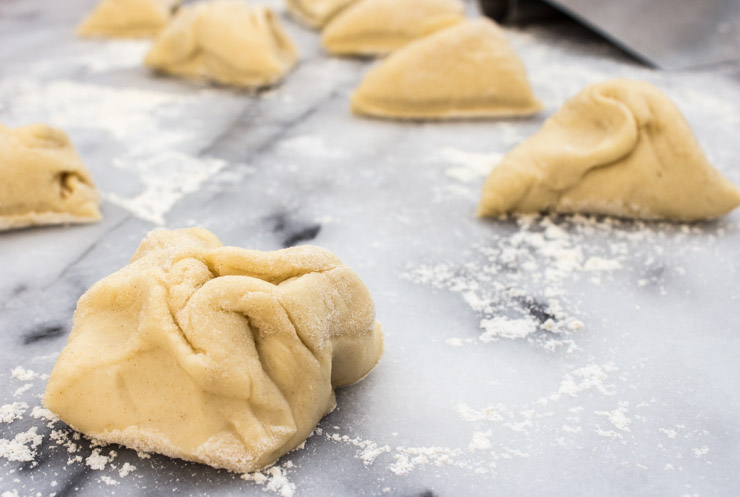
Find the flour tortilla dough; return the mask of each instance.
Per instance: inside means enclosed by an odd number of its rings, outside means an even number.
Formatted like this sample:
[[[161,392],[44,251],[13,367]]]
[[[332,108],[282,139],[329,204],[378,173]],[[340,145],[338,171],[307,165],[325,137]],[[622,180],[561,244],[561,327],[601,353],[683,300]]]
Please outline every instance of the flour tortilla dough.
[[[64,132],[45,125],[38,124],[13,129],[0,125],[0,230],[4,230],[43,224],[82,223],[95,221],[101,218],[99,207],[99,195],[87,169]]]
[[[145,60],[147,65],[159,71],[188,78],[207,79],[224,84],[248,88],[257,88],[271,85],[281,80],[297,61],[297,50],[284,31],[272,10],[263,6],[252,7],[242,0],[215,0],[184,6],[177,14],[173,20],[155,41]]]
[[[145,451],[156,452],[238,472],[251,472],[265,467],[302,443],[324,415],[335,408],[334,388],[353,384],[371,372],[382,354],[383,339],[370,294],[357,275],[329,251],[313,246],[301,246],[267,253],[225,246],[210,232],[204,229],[154,230],[142,242],[128,266],[94,284],[79,300],[68,344],[61,353],[49,379],[43,404],[69,425],[91,437]]]
[[[290,13],[298,20],[309,27],[316,28],[321,28],[336,15],[357,0],[286,0],[286,4]]]
[[[570,100],[544,124],[541,130],[511,151],[491,172],[484,185],[478,212],[480,216],[497,216],[511,212],[531,213],[543,211],[602,214],[633,218],[692,221],[722,216],[740,204],[740,191],[708,162],[684,117],[670,99],[649,83],[624,79],[614,79],[587,87]]]
[[[322,44],[328,52],[335,55],[385,55],[417,39],[460,22],[464,19],[464,9],[459,0],[361,0],[345,9],[329,22],[322,33]]]
[[[164,28],[180,4],[180,0],[102,0],[78,27],[77,32],[78,36],[93,37],[149,38],[155,35]]]
[[[352,96],[351,109],[358,114],[403,119],[430,119],[475,118],[528,115],[540,111],[541,105],[532,92],[523,64],[508,42],[502,30],[492,21],[482,18],[460,23],[408,44],[371,69]]]

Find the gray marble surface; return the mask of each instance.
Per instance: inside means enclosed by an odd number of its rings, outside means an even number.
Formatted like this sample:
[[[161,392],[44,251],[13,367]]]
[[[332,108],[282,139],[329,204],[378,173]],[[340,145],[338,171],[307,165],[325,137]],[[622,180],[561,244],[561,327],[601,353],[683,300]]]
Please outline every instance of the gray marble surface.
[[[740,494],[739,288],[740,211],[715,222],[692,225],[647,224],[585,218],[484,221],[473,217],[479,190],[491,162],[528,135],[569,96],[587,84],[614,76],[647,79],[664,89],[683,110],[713,163],[739,185],[740,84],[734,67],[671,74],[647,70],[570,24],[509,31],[510,37],[523,58],[547,111],[532,119],[444,123],[396,123],[356,118],[348,113],[348,96],[372,61],[327,58],[315,35],[280,14],[301,52],[301,62],[281,86],[255,95],[152,75],[140,65],[146,42],[78,40],[72,28],[95,0],[0,0],[0,122],[11,126],[43,121],[67,130],[104,195],[102,222],[85,226],[40,228],[0,233],[0,405],[26,403],[21,419],[0,423],[0,450],[33,428],[41,438],[33,461],[0,460],[0,492],[4,496],[142,495],[493,496],[731,496]],[[152,228],[198,226],[210,228],[227,244],[267,250],[308,241],[331,249],[359,273],[372,292],[386,335],[386,354],[375,371],[363,383],[338,391],[338,409],[324,419],[303,448],[282,458],[273,473],[252,482],[223,471],[154,455],[146,459],[123,447],[92,447],[83,438],[72,453],[53,439],[72,433],[33,414],[48,374],[67,337],[76,300],[94,282],[126,264],[142,237]],[[102,470],[91,455],[107,458]],[[137,469],[121,476],[125,463]]]

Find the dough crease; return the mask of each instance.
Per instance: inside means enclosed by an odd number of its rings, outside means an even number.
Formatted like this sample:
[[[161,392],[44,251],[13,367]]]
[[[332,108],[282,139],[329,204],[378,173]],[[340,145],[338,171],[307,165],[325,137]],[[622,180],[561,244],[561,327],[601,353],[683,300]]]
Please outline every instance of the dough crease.
[[[691,221],[720,217],[740,205],[740,191],[708,162],[688,124],[674,103],[659,90],[649,83],[624,79],[614,79],[587,87],[563,105],[561,109],[545,122],[541,130],[508,153],[492,171],[484,184],[478,211],[479,216],[497,216],[512,212],[529,213],[548,211],[562,213],[588,213],[631,218]]]
[[[281,80],[297,61],[297,50],[283,29],[273,11],[263,6],[252,7],[242,0],[215,0],[186,6],[179,10],[172,22],[159,34],[145,59],[145,64],[158,71],[187,78],[211,80],[222,84],[254,89],[272,85]]]
[[[382,329],[375,319],[373,300],[357,275],[327,250],[307,245],[267,253],[224,246],[212,233],[202,229],[179,230],[154,230],[143,240],[128,266],[94,284],[79,300],[70,337],[50,376],[43,404],[73,428],[100,440],[241,472],[260,470],[303,442],[323,416],[336,407],[334,388],[358,382],[373,369],[383,352]]]
[[[45,125],[38,124],[17,128],[10,128],[0,125],[0,231],[36,225],[94,222],[101,218],[99,207],[99,194],[87,168],[78,155],[66,134],[62,131]]]

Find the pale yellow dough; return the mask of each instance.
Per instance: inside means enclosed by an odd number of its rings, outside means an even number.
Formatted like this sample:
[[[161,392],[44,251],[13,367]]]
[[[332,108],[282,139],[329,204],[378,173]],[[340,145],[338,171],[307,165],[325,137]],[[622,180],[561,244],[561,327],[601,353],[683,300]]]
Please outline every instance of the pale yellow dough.
[[[508,42],[502,30],[492,21],[485,19],[465,21],[408,44],[371,69],[352,96],[351,109],[357,114],[403,119],[431,119],[472,118],[528,115],[540,111],[541,105],[532,92],[523,64]]]
[[[335,408],[334,388],[356,383],[372,370],[382,354],[383,337],[368,290],[356,274],[329,251],[311,245],[267,252],[225,246],[210,232],[204,229],[154,230],[142,242],[129,265],[96,283],[80,298],[74,318],[73,329],[49,379],[43,404],[70,426],[100,440],[122,444],[138,450],[156,452],[238,472],[260,470],[302,443],[324,415]]]
[[[42,224],[81,223],[96,221],[101,218],[99,207],[99,195],[87,169],[64,132],[48,126],[38,124],[13,129],[0,125],[0,230],[4,230]]]
[[[391,52],[409,43],[409,42],[460,22],[464,19],[464,7],[458,0],[360,0],[337,15],[325,28],[322,34],[322,43],[327,51],[336,55],[383,55]]]
[[[99,37],[145,38],[154,36],[163,29],[172,16],[174,12],[180,4],[180,0],[102,0],[95,8],[82,22],[77,29],[78,36]]]
[[[511,212],[530,213],[545,211],[568,213],[591,213],[633,218],[681,220],[688,221],[720,217],[740,205],[740,191],[708,162],[685,119],[671,100],[651,84],[624,79],[615,79],[587,87],[567,102],[557,113],[547,120],[540,131],[509,152],[493,170],[484,185],[478,212],[480,216],[496,216]]]
[[[285,33],[272,10],[263,6],[252,7],[242,0],[216,0],[186,6],[179,10],[174,19],[157,38],[145,59],[145,64],[157,70],[186,78],[207,79],[224,84],[248,88],[257,88],[274,84],[283,78],[296,62],[297,54],[295,46]]]
[[[345,8],[357,0],[286,0],[286,2],[289,12],[298,20],[312,28],[321,28],[331,19]]]

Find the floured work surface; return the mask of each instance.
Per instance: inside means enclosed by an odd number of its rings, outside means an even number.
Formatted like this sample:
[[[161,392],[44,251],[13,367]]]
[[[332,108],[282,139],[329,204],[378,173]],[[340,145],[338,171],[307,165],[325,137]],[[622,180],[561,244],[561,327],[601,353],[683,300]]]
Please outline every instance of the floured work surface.
[[[740,410],[737,324],[740,212],[716,222],[692,225],[630,222],[580,217],[479,220],[474,215],[482,184],[493,162],[540,127],[543,120],[585,85],[612,77],[644,78],[662,89],[683,111],[712,163],[738,185],[736,130],[740,124],[740,87],[729,77],[707,72],[663,74],[645,70],[592,39],[582,39],[566,27],[546,31],[508,32],[546,109],[540,117],[507,121],[414,124],[368,120],[349,115],[348,98],[370,64],[364,61],[332,59],[322,55],[318,35],[281,17],[305,59],[280,87],[256,96],[154,76],[140,65],[146,42],[92,42],[73,39],[73,26],[93,2],[77,0],[60,13],[35,0],[2,6],[0,48],[12,39],[13,52],[0,51],[0,122],[9,126],[44,121],[67,131],[103,194],[103,221],[89,226],[43,228],[5,233],[0,239],[0,331],[0,494],[144,495],[163,489],[186,495],[460,495],[485,496],[589,494],[594,495],[733,495],[740,491],[735,473],[740,460],[740,430],[733,421]],[[114,446],[101,447],[75,435],[38,408],[45,379],[66,340],[76,299],[94,282],[124,265],[145,233],[158,226],[183,227],[196,225],[207,227],[228,244],[266,250],[308,241],[332,250],[363,279],[373,296],[386,336],[385,358],[363,383],[337,392],[339,409],[326,417],[304,447],[281,458],[273,468],[246,477]]]

